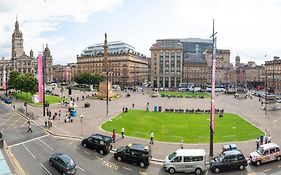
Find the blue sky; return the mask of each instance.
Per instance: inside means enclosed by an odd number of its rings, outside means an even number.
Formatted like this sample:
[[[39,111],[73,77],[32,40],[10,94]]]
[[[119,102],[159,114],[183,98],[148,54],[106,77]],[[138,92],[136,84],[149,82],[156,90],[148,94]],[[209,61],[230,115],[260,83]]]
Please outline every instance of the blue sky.
[[[281,21],[281,3],[277,0],[249,0],[247,1],[239,0],[153,0],[54,0],[0,0],[0,57],[10,58],[11,42],[11,36],[13,32],[16,15],[18,15],[21,30],[24,36],[24,47],[27,54],[32,48],[35,53],[42,50],[42,44],[48,43],[54,59],[54,64],[64,64],[72,62],[76,62],[76,55],[81,53],[84,48],[92,44],[103,42],[105,32],[107,32],[109,41],[121,40],[135,47],[138,51],[150,57],[149,49],[156,39],[171,38],[187,38],[192,37],[205,38],[209,38],[212,32],[212,19],[215,19],[218,41],[217,45],[219,49],[230,49],[232,62],[237,54],[241,57],[242,62],[253,60],[260,64],[264,63],[265,60],[269,60],[281,53],[281,37],[280,32],[281,26],[278,21]]]

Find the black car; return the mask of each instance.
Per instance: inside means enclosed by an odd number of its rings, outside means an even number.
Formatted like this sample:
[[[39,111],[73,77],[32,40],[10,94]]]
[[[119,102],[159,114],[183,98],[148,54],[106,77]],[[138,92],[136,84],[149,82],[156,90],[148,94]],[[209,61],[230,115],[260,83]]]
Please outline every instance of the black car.
[[[108,136],[98,134],[94,134],[87,138],[83,139],[81,143],[83,147],[91,149],[95,149],[97,151],[101,154],[105,154],[109,153],[112,148],[112,138]]]
[[[49,162],[51,166],[55,167],[58,171],[64,175],[71,175],[75,173],[77,169],[77,167],[75,163],[72,159],[72,158],[67,155],[63,153],[55,153],[49,158]]]
[[[129,145],[122,147],[119,148],[114,154],[115,160],[116,158],[119,162],[122,161],[137,164],[141,167],[144,168],[142,167],[148,166],[151,158],[151,149],[149,146],[145,146],[142,144],[129,144]]]
[[[248,164],[246,159],[242,153],[238,150],[232,150],[228,151],[225,151],[222,153],[217,157],[213,158],[210,162],[210,169],[217,173],[222,172],[220,171],[236,170],[234,169],[244,170],[245,168]]]

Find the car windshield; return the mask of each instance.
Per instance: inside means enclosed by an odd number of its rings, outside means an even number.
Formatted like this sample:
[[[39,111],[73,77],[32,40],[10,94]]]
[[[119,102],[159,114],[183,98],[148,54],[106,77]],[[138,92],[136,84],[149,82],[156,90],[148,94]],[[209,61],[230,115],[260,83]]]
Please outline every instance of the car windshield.
[[[261,147],[260,146],[256,152],[261,155],[264,153],[264,149]]]
[[[222,162],[224,159],[225,155],[223,153],[219,155],[216,159],[217,161]]]
[[[176,152],[174,152],[172,153],[168,156],[169,161],[170,160],[171,160],[175,158],[176,156]]]
[[[73,160],[71,158],[70,160],[67,164],[68,167],[72,167],[76,165],[75,164]]]
[[[125,147],[119,147],[121,148],[117,149],[117,152],[121,152],[127,148]]]

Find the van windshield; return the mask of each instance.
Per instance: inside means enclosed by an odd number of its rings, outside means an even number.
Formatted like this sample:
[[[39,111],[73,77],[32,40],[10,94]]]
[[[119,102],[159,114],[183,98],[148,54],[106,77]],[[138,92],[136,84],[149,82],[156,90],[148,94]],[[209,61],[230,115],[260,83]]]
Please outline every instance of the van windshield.
[[[175,158],[176,156],[176,152],[174,152],[172,153],[168,156],[169,161],[170,160],[171,160]]]
[[[261,147],[260,146],[256,152],[261,155],[264,153],[264,149]]]

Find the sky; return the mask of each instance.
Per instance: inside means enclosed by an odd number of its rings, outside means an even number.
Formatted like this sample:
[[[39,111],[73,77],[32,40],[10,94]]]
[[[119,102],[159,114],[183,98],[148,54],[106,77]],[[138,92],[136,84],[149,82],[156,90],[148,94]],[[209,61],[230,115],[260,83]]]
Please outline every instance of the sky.
[[[107,32],[109,41],[121,40],[135,47],[137,51],[149,56],[151,55],[150,48],[157,39],[176,38],[199,38],[208,39],[212,33],[212,23],[215,18],[215,30],[217,33],[217,49],[229,49],[231,53],[231,62],[234,63],[235,56],[239,55],[242,62],[254,61],[258,64],[264,64],[265,61],[273,59],[273,56],[280,56],[281,50],[281,1],[277,0],[165,0],[0,0],[0,57],[7,59],[11,59],[11,42],[15,21],[17,16],[24,39],[24,50],[28,55],[31,48],[35,54],[42,50],[43,45],[48,43],[53,59],[54,64],[63,64],[76,62],[76,59],[86,47],[96,43],[101,43],[104,39],[104,33]]]

